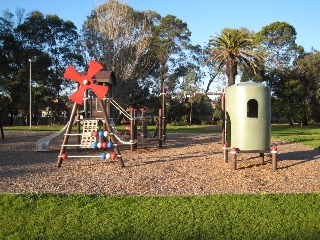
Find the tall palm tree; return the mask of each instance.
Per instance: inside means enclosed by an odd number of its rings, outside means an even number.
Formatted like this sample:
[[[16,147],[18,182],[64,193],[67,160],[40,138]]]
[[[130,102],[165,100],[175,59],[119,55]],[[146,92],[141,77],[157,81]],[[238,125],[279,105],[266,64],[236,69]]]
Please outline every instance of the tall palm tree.
[[[259,67],[259,63],[265,59],[258,51],[258,46],[254,42],[254,34],[245,28],[236,29],[224,28],[220,35],[214,36],[211,38],[208,44],[208,49],[209,54],[208,61],[218,65],[219,72],[225,66],[225,72],[228,78],[228,86],[235,84],[235,78],[238,73],[238,65],[243,65],[244,68],[248,68],[248,67],[254,71],[255,74]]]

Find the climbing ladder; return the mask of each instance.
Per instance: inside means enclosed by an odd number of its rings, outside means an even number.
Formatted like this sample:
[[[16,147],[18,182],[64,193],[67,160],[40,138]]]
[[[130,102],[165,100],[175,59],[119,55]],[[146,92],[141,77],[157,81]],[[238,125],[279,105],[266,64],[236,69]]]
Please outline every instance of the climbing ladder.
[[[83,132],[74,134],[71,133],[73,124],[79,108],[79,103],[74,103],[70,118],[63,141],[57,163],[57,167],[61,167],[62,162],[65,158],[66,154],[66,148],[70,146],[84,148],[92,148],[92,142],[95,142],[96,138],[95,136],[89,136],[89,132],[98,131],[98,119],[83,119]],[[116,143],[116,139],[111,126],[102,100],[98,99],[103,116],[103,129],[109,133],[110,142],[112,143],[115,154],[118,161],[118,165],[122,168],[124,167],[124,163],[119,149]],[[77,144],[68,144],[69,138],[71,135],[81,136],[81,143]],[[67,156],[70,157],[90,157],[88,156]]]
[[[80,148],[92,148],[92,141],[93,143],[96,139],[96,137],[88,134],[91,133],[94,131],[98,131],[98,120],[96,119],[92,120],[92,119],[89,120],[84,120],[83,123],[83,129],[81,141]]]

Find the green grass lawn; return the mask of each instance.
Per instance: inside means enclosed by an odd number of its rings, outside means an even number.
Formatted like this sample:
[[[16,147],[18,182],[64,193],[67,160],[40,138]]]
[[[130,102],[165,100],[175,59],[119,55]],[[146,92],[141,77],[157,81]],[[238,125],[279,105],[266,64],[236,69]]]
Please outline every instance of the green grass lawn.
[[[166,129],[168,133],[200,133],[198,134],[204,133],[202,134],[211,133],[216,133],[221,132],[221,126],[213,125],[202,125],[182,126],[172,126],[168,125]],[[32,129],[34,131],[58,131],[64,126],[33,126]],[[8,130],[19,130],[28,131],[30,130],[29,126],[5,126],[3,131]],[[122,131],[126,130],[125,129],[125,125],[118,125],[116,130]],[[155,131],[156,127],[157,126],[148,126],[148,131],[153,132]],[[74,129],[76,129],[75,126]]]
[[[271,137],[292,142],[300,143],[306,145],[311,146],[315,148],[320,148],[320,126],[316,125],[312,125],[303,127],[301,127],[298,125],[291,126],[287,125],[272,125],[271,130]]]
[[[202,196],[125,196],[28,194],[17,195],[11,194],[0,194],[0,239],[309,239],[320,239],[320,192],[316,193],[278,194],[218,194]],[[301,127],[297,126],[272,125],[271,130],[272,137],[313,146],[319,149],[320,145],[320,128],[316,126]],[[167,132],[204,133],[220,133],[221,127],[203,126],[189,126],[185,127],[167,126]],[[62,128],[58,127],[34,127],[33,130],[49,130],[56,131]],[[18,129],[5,127],[5,130],[28,130],[28,127]],[[151,126],[150,131],[155,130]]]
[[[301,127],[298,125],[291,126],[283,124],[275,124],[271,126],[271,137],[292,142],[295,142],[315,147],[316,148],[320,148],[320,126],[316,125],[312,125],[304,127]],[[205,126],[203,125],[181,126],[172,126],[168,125],[166,129],[167,133],[196,133],[201,134],[214,133],[221,134],[221,126],[217,125],[209,125]],[[56,131],[60,130],[63,126],[33,126],[31,130],[38,131]],[[29,126],[6,126],[3,131],[10,130],[22,130],[27,131],[29,130]],[[120,125],[116,127],[120,131],[124,131],[126,126]],[[155,130],[155,126],[148,126],[148,130],[153,133]]]
[[[0,239],[7,239],[242,239],[320,239],[320,193],[311,193],[307,194],[236,194],[232,195],[224,194],[201,196],[115,196],[93,195],[32,195],[28,194],[18,195],[10,195],[4,194],[0,195]]]

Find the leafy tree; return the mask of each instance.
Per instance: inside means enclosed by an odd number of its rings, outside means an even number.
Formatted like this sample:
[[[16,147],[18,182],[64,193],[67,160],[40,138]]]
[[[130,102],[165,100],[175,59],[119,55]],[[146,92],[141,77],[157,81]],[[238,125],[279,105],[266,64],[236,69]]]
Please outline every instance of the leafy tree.
[[[306,90],[306,97],[308,97],[308,102],[311,113],[312,118],[318,122],[320,119],[320,92],[319,88],[320,70],[320,52],[315,50],[302,56],[295,62],[295,66],[294,70],[296,74],[301,80],[305,90]],[[308,119],[304,119],[304,125],[306,124]]]
[[[179,88],[183,90],[192,89],[202,80],[199,74],[199,46],[192,46],[190,43],[190,38],[191,34],[186,23],[174,16],[169,14],[161,18],[159,24],[154,29],[152,33],[151,47],[153,55],[156,56],[157,62],[157,67],[153,73],[154,84],[160,91],[159,85],[164,86],[167,92],[172,93]],[[189,116],[189,124],[191,124],[193,108],[189,101],[184,104],[181,98],[170,100],[169,103],[167,114],[168,119],[174,119],[174,122],[179,122],[180,125],[183,119],[183,124],[188,122],[188,114]],[[174,103],[170,104],[173,100]]]
[[[130,102],[125,102],[126,96],[134,94],[139,95],[139,86],[144,84],[140,80],[145,78],[155,66],[154,57],[149,52],[149,45],[153,22],[158,21],[159,15],[151,11],[142,12],[134,10],[129,6],[116,0],[111,0],[106,3],[99,6],[93,10],[91,14],[84,23],[82,31],[87,50],[90,58],[94,58],[104,66],[106,70],[110,70],[114,71],[117,81],[117,85],[114,89],[114,97],[126,105]],[[133,99],[137,99],[136,95]]]
[[[214,100],[213,103],[214,114],[213,115],[213,123],[216,124],[221,121],[223,117],[222,115],[224,114],[222,110],[221,98],[218,98]]]
[[[280,22],[278,21],[264,27],[256,34],[255,42],[256,41],[264,47],[267,54],[266,61],[268,68],[276,68],[280,69],[284,67],[288,67],[293,61],[296,58],[304,51],[302,47],[297,45],[295,41],[297,33],[293,26],[286,22]]]
[[[303,126],[308,124],[308,116],[309,118],[311,112],[310,111],[309,99],[306,88],[304,87],[303,82],[298,79],[288,79],[284,84],[283,93],[281,101],[283,104],[283,111],[287,113],[287,116],[292,116],[298,118],[301,125]]]
[[[64,81],[63,74],[67,65],[73,64],[76,67],[83,66],[83,62],[82,53],[79,52],[78,43],[78,37],[77,29],[71,21],[65,21],[54,14],[49,14],[45,16],[40,12],[36,11],[29,14],[29,15],[22,24],[17,27],[16,31],[25,49],[29,51],[29,57],[35,59],[43,53],[47,54],[48,61],[45,63],[49,66],[43,68],[43,72],[49,77],[50,81],[41,76],[42,84],[45,84],[54,91],[55,98],[59,98],[60,94],[63,89],[64,84],[67,88],[70,81]]]
[[[1,87],[4,93],[10,97],[12,103],[11,116],[17,113],[17,110],[22,110],[25,116],[30,116],[27,114],[29,107],[29,90],[30,64],[32,64],[31,72],[32,76],[32,105],[33,114],[37,117],[39,111],[49,107],[50,111],[58,115],[62,111],[67,109],[55,99],[60,99],[60,95],[66,88],[69,81],[64,82],[63,73],[67,64],[80,64],[81,60],[81,56],[77,54],[77,33],[76,28],[72,22],[68,21],[64,21],[55,15],[44,15],[37,11],[29,13],[25,19],[22,15],[24,11],[20,10],[18,13],[18,24],[16,27],[13,21],[14,15],[10,13],[5,13],[5,17],[0,19],[0,24],[6,25],[7,29],[7,33],[1,32],[1,47],[6,54],[1,59],[3,66],[1,63]]]
[[[14,31],[15,26],[14,19],[14,14],[8,11],[3,11],[3,17],[0,18],[0,46],[1,52],[0,63],[0,93],[2,97],[1,105],[7,107],[2,111],[7,111],[11,113],[11,121],[13,124],[13,116],[17,114],[17,110],[22,109],[26,109],[23,103],[29,102],[25,98],[26,89],[28,89],[25,80],[24,82],[18,81],[17,76],[22,72],[20,68],[23,57],[24,50],[17,40],[16,35]]]
[[[254,34],[245,28],[237,29],[224,28],[221,32],[221,34],[213,37],[209,41],[207,50],[209,51],[209,55],[208,62],[211,61],[218,66],[219,73],[223,69],[225,69],[225,72],[228,78],[228,86],[235,84],[235,78],[238,73],[238,67],[240,64],[244,67],[251,68],[255,73],[259,68],[259,63],[264,60],[263,56],[258,52],[258,45],[254,41]]]
[[[183,116],[188,116],[188,114],[190,111],[185,104],[186,99],[181,97],[171,97],[166,100],[167,117],[168,121],[169,122],[173,125],[186,125],[181,123]],[[186,124],[188,123],[186,120]]]
[[[199,88],[197,84],[197,72],[188,72],[185,76],[183,81],[181,85],[181,89],[185,92],[194,93],[199,91]],[[191,96],[186,103],[187,107],[190,109],[189,116],[189,125],[193,124],[192,123],[193,111],[193,105],[196,101],[196,98],[193,96]]]
[[[295,121],[297,119],[302,126],[308,125],[308,121],[312,113],[312,107],[315,103],[313,102],[315,98],[315,88],[314,84],[312,80],[308,79],[302,74],[298,74],[297,68],[293,69],[288,69],[282,70],[282,71],[275,69],[269,74],[270,82],[274,84],[273,89],[272,109],[273,114],[278,114],[275,116],[283,116],[287,117],[289,124],[293,125]]]
[[[11,75],[13,70],[13,66],[10,64],[12,60],[14,57],[15,41],[13,29],[14,25],[13,20],[14,15],[8,11],[4,11],[3,16],[4,17],[0,17],[0,53],[1,51],[0,60],[0,93],[5,94],[6,90],[5,84],[5,80]]]
[[[206,46],[202,49],[201,49],[199,54],[200,58],[201,67],[203,74],[203,78],[209,79],[206,87],[205,88],[205,92],[207,93],[218,75],[219,75],[219,66],[213,61],[208,57],[210,56],[209,49],[210,49],[209,46]],[[221,85],[225,85],[225,83],[224,83]]]
[[[265,51],[267,60],[263,70],[264,79],[272,89],[274,97],[272,105],[272,109],[278,109],[279,114],[284,114],[288,119],[290,124],[294,124],[294,119],[298,119],[301,125],[307,125],[312,111],[312,105],[315,105],[315,84],[314,77],[310,77],[310,67],[308,71],[307,62],[311,60],[303,57],[305,56],[303,47],[297,45],[295,41],[297,34],[294,27],[288,23],[284,22],[275,22],[264,27],[256,34],[256,41],[263,46]]]
[[[145,11],[136,11],[129,6],[117,0],[111,0],[106,3],[99,6],[92,12],[83,26],[83,34],[88,52],[88,56],[97,60],[102,63],[107,70],[114,70],[117,81],[117,85],[114,89],[114,97],[118,102],[124,106],[140,105],[141,106],[147,105],[152,93],[159,94],[160,90],[159,83],[166,83],[166,87],[172,91],[179,85],[182,75],[186,73],[185,69],[189,63],[182,61],[186,55],[183,51],[188,47],[190,32],[187,27],[187,24],[174,16],[170,15],[162,17],[157,13],[149,10]]]
[[[167,15],[161,18],[159,25],[155,26],[155,27],[152,33],[151,48],[158,61],[159,66],[159,70],[155,76],[155,77],[159,77],[161,86],[166,80],[166,86],[168,91],[172,91],[178,83],[179,77],[181,77],[181,69],[184,69],[183,62],[186,58],[184,50],[191,48],[190,42],[190,38],[191,34],[186,23],[176,17],[172,15]]]

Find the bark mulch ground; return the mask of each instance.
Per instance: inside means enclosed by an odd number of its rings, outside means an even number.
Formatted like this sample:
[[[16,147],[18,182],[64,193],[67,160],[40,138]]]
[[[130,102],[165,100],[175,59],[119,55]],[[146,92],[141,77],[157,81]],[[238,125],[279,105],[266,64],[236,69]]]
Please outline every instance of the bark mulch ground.
[[[124,160],[125,168],[120,168],[115,160],[103,160],[99,157],[103,150],[99,149],[91,149],[83,150],[79,153],[75,149],[67,148],[67,152],[73,155],[79,154],[84,156],[80,158],[69,158],[63,162],[61,167],[57,169],[56,165],[62,139],[54,140],[51,144],[51,152],[35,152],[35,142],[40,138],[51,134],[51,132],[21,131],[5,131],[5,140],[0,139],[0,193],[60,193],[69,194],[74,193],[118,195],[183,195],[229,193],[279,193],[320,192],[320,150],[299,144],[271,139],[273,144],[278,146],[278,170],[272,170],[271,154],[266,154],[264,165],[260,164],[259,154],[245,153],[237,154],[237,170],[231,170],[231,163],[224,163],[221,145],[221,136],[214,134],[167,134],[167,139],[161,150],[157,146],[157,142],[151,142],[147,144],[138,144],[137,151],[132,151],[126,146],[121,146],[120,150]],[[98,157],[84,157],[93,155]]]

